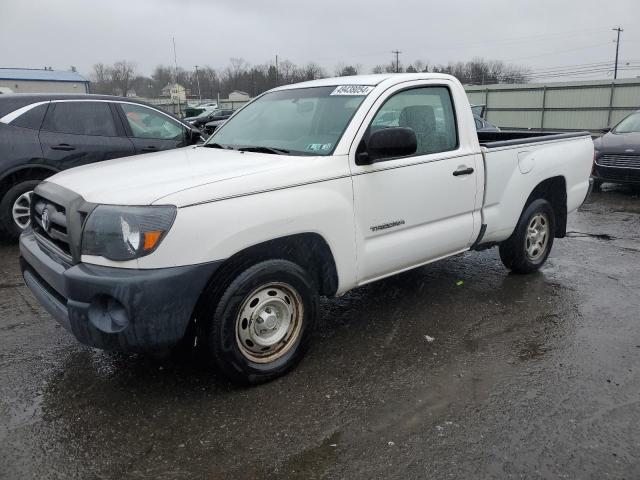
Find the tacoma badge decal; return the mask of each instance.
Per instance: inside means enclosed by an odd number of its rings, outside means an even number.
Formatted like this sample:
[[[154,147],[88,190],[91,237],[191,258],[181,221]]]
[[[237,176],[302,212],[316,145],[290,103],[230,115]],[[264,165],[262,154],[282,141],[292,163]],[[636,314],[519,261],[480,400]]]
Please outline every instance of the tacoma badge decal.
[[[370,231],[374,232],[395,227],[400,226],[405,224],[405,220],[401,219],[399,220],[398,220],[383,224],[370,227]]]

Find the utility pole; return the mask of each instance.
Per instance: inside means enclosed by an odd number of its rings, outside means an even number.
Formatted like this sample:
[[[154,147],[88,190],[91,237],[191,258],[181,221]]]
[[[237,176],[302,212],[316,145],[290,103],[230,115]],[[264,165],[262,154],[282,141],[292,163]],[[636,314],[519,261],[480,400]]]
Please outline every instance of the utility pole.
[[[276,55],[275,58],[275,85],[277,88],[278,84],[278,55]]]
[[[172,37],[173,49],[174,56],[175,76],[175,85],[176,93],[178,101],[178,109],[180,117],[182,117],[182,111],[180,97],[180,90],[178,86],[178,71],[177,58],[175,42],[175,37]]]
[[[195,65],[195,70],[197,82],[198,90],[199,101],[202,102],[202,98],[201,93],[200,84],[198,72],[198,65]]]
[[[620,35],[622,31],[624,31],[619,25],[617,28],[613,28],[612,30],[617,31],[616,50],[615,60],[614,75],[614,80],[617,79],[618,65],[619,53]]]
[[[392,51],[392,53],[396,55],[396,63],[395,72],[398,73],[399,73],[399,54],[403,53],[402,52],[397,50]]]

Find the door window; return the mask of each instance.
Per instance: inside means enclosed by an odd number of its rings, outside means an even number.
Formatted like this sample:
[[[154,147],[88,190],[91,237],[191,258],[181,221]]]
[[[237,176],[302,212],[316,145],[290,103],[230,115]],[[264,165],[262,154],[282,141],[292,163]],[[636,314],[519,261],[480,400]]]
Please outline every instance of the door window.
[[[48,103],[45,103],[32,108],[12,121],[10,125],[21,127],[37,130],[39,130],[42,124],[45,113],[49,105]]]
[[[171,140],[182,140],[184,133],[184,127],[180,124],[169,117],[161,113],[140,105],[128,104],[120,104],[132,132],[132,136],[136,138]]]
[[[453,150],[457,148],[458,143],[455,116],[450,91],[445,87],[423,87],[402,91],[393,95],[381,107],[372,121],[368,134],[377,130],[393,127],[405,127],[410,128],[415,132],[417,139],[417,149],[415,155],[422,155]]]
[[[117,136],[116,129],[108,102],[95,102],[73,101],[71,102],[53,102],[47,112],[45,120],[42,128],[48,131],[60,133],[85,135],[100,136]]]

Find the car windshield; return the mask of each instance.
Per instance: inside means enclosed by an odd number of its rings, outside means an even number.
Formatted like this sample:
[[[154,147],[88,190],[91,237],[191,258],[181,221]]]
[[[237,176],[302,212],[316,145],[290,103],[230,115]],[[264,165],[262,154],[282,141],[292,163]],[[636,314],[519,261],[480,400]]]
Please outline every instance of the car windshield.
[[[291,89],[270,92],[258,98],[231,117],[217,132],[213,134],[205,145],[225,148],[248,149],[255,148],[276,150],[280,153],[295,155],[330,155],[340,139],[347,125],[367,94],[371,91],[373,87],[353,85]]]
[[[625,118],[613,129],[613,133],[619,134],[630,133],[635,133],[640,132],[640,112],[637,112],[630,115]]]

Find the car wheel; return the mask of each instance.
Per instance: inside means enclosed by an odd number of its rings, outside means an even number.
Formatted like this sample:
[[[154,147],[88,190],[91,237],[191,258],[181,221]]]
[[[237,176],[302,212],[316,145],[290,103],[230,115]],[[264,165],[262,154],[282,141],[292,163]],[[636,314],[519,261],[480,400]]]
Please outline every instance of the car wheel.
[[[501,260],[506,267],[516,273],[530,273],[538,270],[545,262],[552,248],[555,232],[555,217],[553,209],[549,202],[543,199],[539,199],[534,201],[526,207],[511,237],[500,244],[499,251]]]
[[[19,237],[20,233],[30,225],[30,214],[31,194],[36,186],[42,181],[40,180],[26,180],[15,185],[7,191],[0,202],[0,230],[4,237],[14,241]]]
[[[309,345],[317,313],[318,296],[313,282],[306,271],[296,264],[285,260],[268,260],[249,267],[233,278],[218,301],[213,297],[205,300],[204,312],[197,320],[204,328],[199,342],[215,365],[225,376],[238,383],[261,383],[282,375],[298,363]]]

